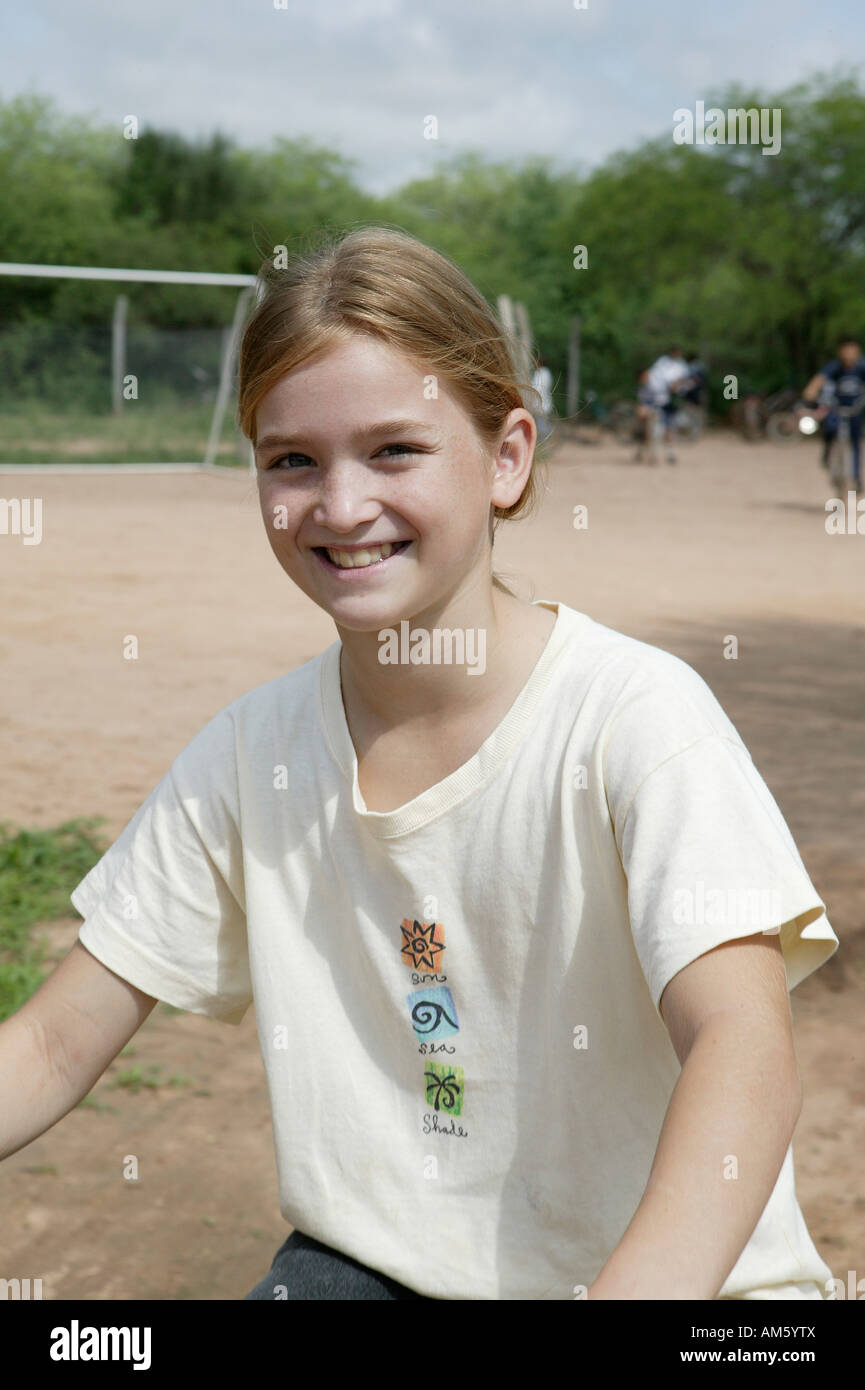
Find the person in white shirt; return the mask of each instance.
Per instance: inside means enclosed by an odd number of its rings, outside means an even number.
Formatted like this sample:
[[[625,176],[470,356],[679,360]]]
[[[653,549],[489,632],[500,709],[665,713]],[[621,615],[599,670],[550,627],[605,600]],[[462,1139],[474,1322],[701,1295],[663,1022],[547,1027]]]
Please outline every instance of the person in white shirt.
[[[787,994],[839,945],[779,810],[734,727],[698,674],[674,656],[609,629],[560,599],[520,601],[491,569],[494,526],[536,500],[535,426],[493,311],[455,264],[403,232],[363,227],[269,274],[241,351],[239,419],[255,446],[261,513],[278,566],[334,622],[339,639],[313,659],[242,695],[204,725],[71,897],[84,918],[78,944],[31,1000],[0,1028],[0,1154],[17,1151],[78,1101],[158,1000],[236,1024],[253,1003],[271,1098],[282,1216],[294,1228],[250,1299],[820,1299],[832,1274],[813,1244],[796,1199],[791,1141],[801,1102]]]
[[[533,391],[537,393],[537,407],[532,411],[537,427],[539,444],[545,443],[552,433],[552,419],[554,412],[554,406],[552,393],[553,377],[544,357],[539,355],[536,367],[532,374],[531,383]]]
[[[687,366],[680,347],[674,344],[652,364],[640,379],[642,389],[640,393],[641,404],[648,409],[649,416],[645,432],[645,440],[648,446],[648,463],[658,463],[658,446],[662,438],[667,450],[667,462],[672,464],[676,462],[673,419],[674,413],[673,394],[686,390],[690,381]],[[642,445],[638,450],[636,461],[642,461]]]

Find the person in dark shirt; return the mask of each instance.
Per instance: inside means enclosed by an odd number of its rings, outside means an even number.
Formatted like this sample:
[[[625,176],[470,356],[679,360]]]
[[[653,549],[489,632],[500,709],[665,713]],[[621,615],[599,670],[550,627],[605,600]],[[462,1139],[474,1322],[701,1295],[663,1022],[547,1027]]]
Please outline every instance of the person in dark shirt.
[[[687,356],[688,386],[682,393],[683,399],[700,408],[705,407],[708,381],[708,375],[706,367],[696,351],[690,351]]]
[[[836,437],[839,425],[838,407],[850,407],[865,396],[865,359],[859,339],[850,336],[840,339],[837,345],[837,356],[827,363],[809,382],[803,394],[805,403],[829,408],[822,421],[822,429],[824,442],[823,461],[825,467],[831,443]],[[861,488],[861,462],[862,406],[859,410],[848,418],[853,467],[853,483],[858,492]]]

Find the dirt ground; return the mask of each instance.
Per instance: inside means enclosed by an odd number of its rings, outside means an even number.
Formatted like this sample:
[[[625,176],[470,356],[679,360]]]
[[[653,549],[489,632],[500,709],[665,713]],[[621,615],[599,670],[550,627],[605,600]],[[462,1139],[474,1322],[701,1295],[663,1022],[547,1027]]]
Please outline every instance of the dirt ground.
[[[549,466],[549,490],[536,517],[501,527],[494,547],[497,570],[518,577],[524,597],[559,599],[605,623],[677,653],[706,678],[737,725],[784,813],[842,944],[835,957],[791,995],[806,1099],[795,1142],[798,1193],[811,1234],[836,1276],[865,1277],[865,1083],[862,1010],[865,975],[865,535],[827,535],[824,504],[830,492],[811,445],[752,445],[718,434],[682,451],[678,466],[634,466],[622,446],[560,444]],[[213,714],[248,689],[300,664],[335,639],[332,622],[291,585],[270,554],[249,475],[0,477],[0,495],[43,498],[43,541],[28,547],[16,536],[0,536],[0,581],[5,600],[0,618],[2,816],[26,826],[50,826],[73,816],[106,815],[105,835],[114,838],[183,747]],[[278,1211],[269,1112],[252,1011],[239,1029],[159,1007],[97,1087],[93,1099],[0,1168],[0,1276],[43,1278],[46,1299],[240,1299],[263,1274],[287,1231]],[[156,1066],[176,1084],[135,1091],[113,1085],[119,1071]],[[59,954],[75,939],[77,919],[49,928]],[[121,643],[129,633],[139,637],[139,660],[123,660]],[[127,1154],[139,1156],[140,1181],[122,1177]],[[573,528],[574,506],[588,507],[588,529]],[[728,637],[738,638],[738,659],[722,655]]]

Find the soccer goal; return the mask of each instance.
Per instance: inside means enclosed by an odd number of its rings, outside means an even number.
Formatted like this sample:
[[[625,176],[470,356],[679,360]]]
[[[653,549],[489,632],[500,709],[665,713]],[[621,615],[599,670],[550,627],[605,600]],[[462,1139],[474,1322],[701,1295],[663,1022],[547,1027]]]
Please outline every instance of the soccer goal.
[[[252,275],[102,267],[80,267],[11,263],[0,263],[0,467],[5,472],[26,468],[89,472],[111,466],[132,470],[183,471],[254,467],[250,446],[237,429],[235,419],[237,353],[244,325],[259,293],[259,281]]]
[[[528,311],[524,303],[512,300],[508,294],[504,293],[498,296],[497,304],[498,318],[511,343],[515,365],[524,377],[528,378],[532,369],[533,338]]]

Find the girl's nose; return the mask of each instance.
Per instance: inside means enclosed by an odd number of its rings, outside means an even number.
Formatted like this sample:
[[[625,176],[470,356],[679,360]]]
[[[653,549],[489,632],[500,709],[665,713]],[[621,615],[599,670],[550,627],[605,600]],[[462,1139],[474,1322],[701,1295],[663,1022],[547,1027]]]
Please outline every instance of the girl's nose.
[[[313,519],[316,525],[339,532],[348,532],[364,522],[374,519],[380,513],[380,507],[370,495],[367,470],[338,465],[329,468],[323,477],[321,488],[313,510]]]

